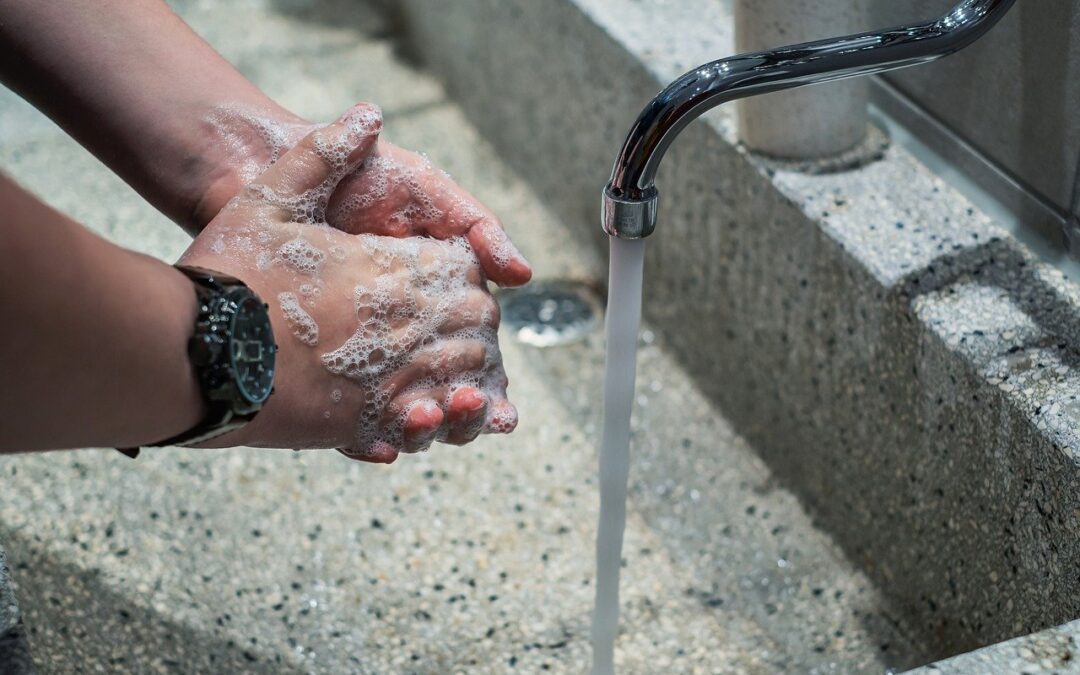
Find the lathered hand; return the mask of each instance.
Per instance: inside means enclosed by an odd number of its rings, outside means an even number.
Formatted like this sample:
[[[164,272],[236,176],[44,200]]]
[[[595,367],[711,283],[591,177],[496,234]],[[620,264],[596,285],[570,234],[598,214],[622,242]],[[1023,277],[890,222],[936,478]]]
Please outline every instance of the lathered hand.
[[[381,122],[377,109],[360,105],[332,124],[309,133],[222,210],[195,240],[181,262],[233,275],[248,283],[269,305],[279,351],[276,389],[261,413],[241,431],[215,440],[215,444],[281,447],[337,447],[350,456],[370,461],[392,462],[400,452],[420,451],[435,440],[465,444],[482,431],[510,432],[518,416],[505,395],[506,381],[497,342],[498,307],[487,290],[479,261],[466,237],[450,237],[444,241],[423,237],[398,238],[373,234],[351,234],[326,224],[327,206],[338,184],[372,156]]]

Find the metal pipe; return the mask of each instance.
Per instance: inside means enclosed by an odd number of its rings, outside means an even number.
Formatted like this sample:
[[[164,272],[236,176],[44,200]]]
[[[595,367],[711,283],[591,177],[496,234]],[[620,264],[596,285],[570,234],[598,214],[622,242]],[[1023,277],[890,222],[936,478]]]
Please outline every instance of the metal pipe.
[[[730,57],[700,66],[672,82],[643,109],[626,137],[603,195],[602,227],[611,236],[634,239],[650,235],[655,227],[658,195],[654,177],[668,147],[687,125],[707,110],[735,99],[807,85],[927,63],[956,52],[980,38],[1006,14],[1016,0],[964,0],[947,14],[931,23],[865,33]]]

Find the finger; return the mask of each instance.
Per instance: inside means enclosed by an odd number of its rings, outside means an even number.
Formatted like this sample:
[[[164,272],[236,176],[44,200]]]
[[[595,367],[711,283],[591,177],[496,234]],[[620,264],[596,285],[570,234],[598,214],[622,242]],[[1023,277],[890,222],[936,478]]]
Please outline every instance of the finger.
[[[456,445],[463,445],[470,442],[476,438],[484,428],[487,416],[488,400],[480,391],[473,387],[462,387],[454,392],[449,399],[447,417],[449,427],[445,442]]]
[[[261,186],[271,189],[275,194],[284,197],[299,197],[312,190],[330,182],[332,188],[345,175],[357,167],[376,145],[382,122],[381,113],[377,107],[369,104],[357,104],[334,122],[311,132],[272,165],[252,183],[256,190]]]
[[[479,370],[484,366],[488,347],[482,342],[470,340],[450,340],[419,353],[412,362],[393,375],[384,387],[387,394],[393,399],[397,394],[416,382],[423,380],[440,381],[457,374]]]
[[[497,330],[501,317],[501,310],[499,305],[492,295],[485,290],[477,289],[469,294],[464,301],[459,304],[452,313],[445,317],[438,329],[441,334],[449,335],[467,328],[483,327]]]
[[[411,203],[411,194],[407,187],[399,181],[385,180],[371,175],[371,170],[366,166],[345,176],[338,184],[337,188],[330,197],[327,208],[327,218],[330,225],[351,234],[365,233],[402,238],[415,234],[407,221],[390,217],[406,208]]]
[[[345,456],[355,460],[372,463],[389,464],[393,463],[398,457],[398,450],[393,447],[389,444],[383,441],[376,441],[365,447],[343,448],[337,450]]]
[[[421,399],[409,407],[405,417],[403,432],[405,452],[417,452],[425,450],[435,441],[445,420],[445,415],[436,402],[431,399]]]
[[[518,413],[516,407],[506,399],[489,404],[487,420],[484,425],[483,433],[506,434],[511,433],[516,427],[518,423]]]
[[[490,279],[501,286],[519,286],[528,282],[532,275],[531,267],[509,238],[497,220],[492,217],[486,217],[474,223],[469,229],[467,237],[481,264]]]

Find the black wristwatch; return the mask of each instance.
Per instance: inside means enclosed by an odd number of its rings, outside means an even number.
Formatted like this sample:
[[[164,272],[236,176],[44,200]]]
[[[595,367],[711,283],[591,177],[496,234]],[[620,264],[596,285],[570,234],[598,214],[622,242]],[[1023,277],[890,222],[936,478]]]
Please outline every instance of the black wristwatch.
[[[241,428],[257,414],[273,391],[277,347],[275,343],[267,305],[250,289],[237,279],[204,269],[177,265],[177,268],[193,280],[198,308],[194,332],[188,343],[188,354],[207,405],[207,415],[196,427],[152,446],[193,445]],[[133,458],[138,455],[139,448],[118,450]]]

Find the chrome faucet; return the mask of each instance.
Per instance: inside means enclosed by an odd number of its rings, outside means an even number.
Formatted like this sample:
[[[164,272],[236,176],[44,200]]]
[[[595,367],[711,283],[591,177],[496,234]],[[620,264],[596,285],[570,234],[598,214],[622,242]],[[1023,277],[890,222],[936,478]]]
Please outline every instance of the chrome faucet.
[[[801,86],[927,63],[965,48],[986,33],[1007,13],[1016,0],[965,0],[940,19],[930,23],[841,37],[735,56],[705,64],[681,76],[664,89],[642,110],[625,140],[603,194],[602,227],[610,235],[628,240],[648,236],[655,229],[658,194],[655,185],[655,175],[668,147],[688,124],[706,111],[727,101]]]

